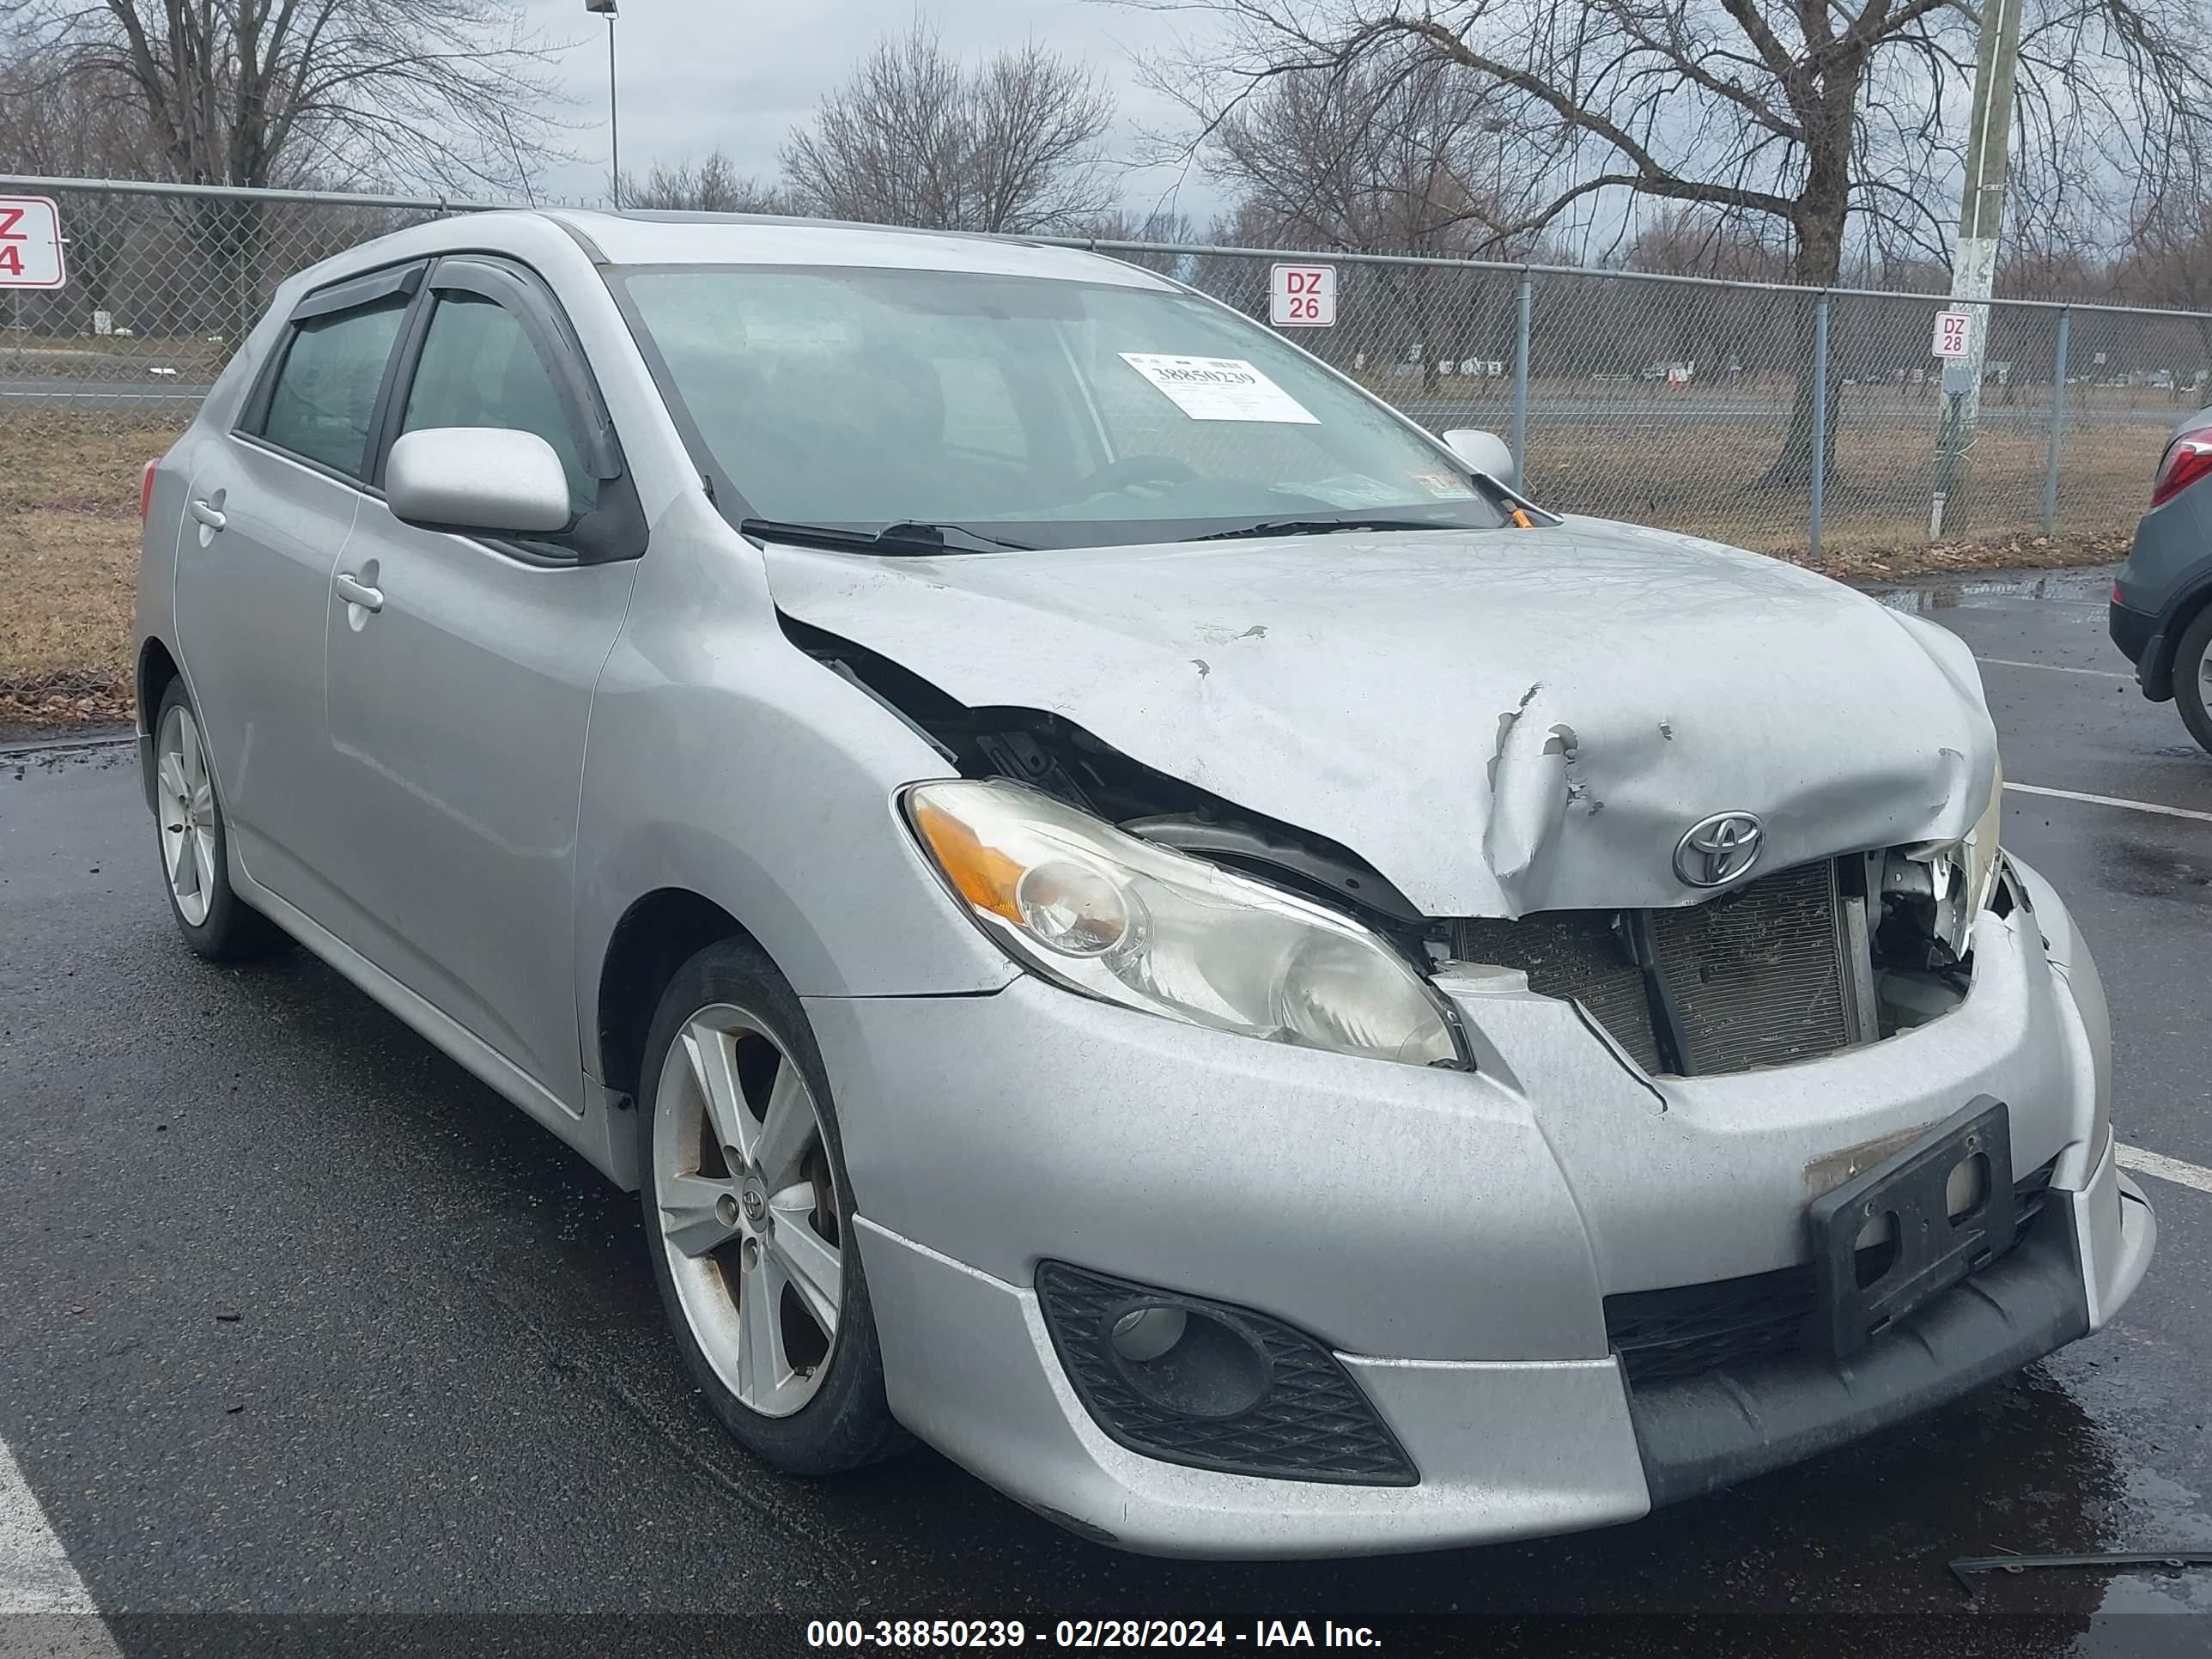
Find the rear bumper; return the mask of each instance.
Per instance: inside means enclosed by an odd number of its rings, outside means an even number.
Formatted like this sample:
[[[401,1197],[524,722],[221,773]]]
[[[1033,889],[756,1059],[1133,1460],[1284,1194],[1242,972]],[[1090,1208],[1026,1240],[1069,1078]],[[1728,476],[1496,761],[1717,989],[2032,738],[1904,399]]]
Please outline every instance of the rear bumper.
[[[2108,633],[2114,645],[2127,659],[2141,667],[2144,662],[2147,650],[2158,635],[2158,618],[2155,614],[2134,609],[2115,600],[2108,605]]]
[[[2212,491],[2200,483],[2144,514],[2138,525],[2129,556],[2118,572],[2107,628],[2114,644],[2136,667],[2138,682],[2147,697],[2155,702],[2172,699],[2174,647],[2212,587]]]

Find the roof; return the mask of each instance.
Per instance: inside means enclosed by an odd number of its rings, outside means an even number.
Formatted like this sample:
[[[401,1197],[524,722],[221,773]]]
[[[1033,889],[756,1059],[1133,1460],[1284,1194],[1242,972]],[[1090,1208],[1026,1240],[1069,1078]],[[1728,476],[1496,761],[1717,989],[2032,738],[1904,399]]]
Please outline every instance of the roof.
[[[759,264],[917,269],[1029,276],[1164,289],[1174,286],[1152,272],[1093,252],[997,237],[757,216],[556,210],[542,210],[586,243],[601,262],[617,265]]]

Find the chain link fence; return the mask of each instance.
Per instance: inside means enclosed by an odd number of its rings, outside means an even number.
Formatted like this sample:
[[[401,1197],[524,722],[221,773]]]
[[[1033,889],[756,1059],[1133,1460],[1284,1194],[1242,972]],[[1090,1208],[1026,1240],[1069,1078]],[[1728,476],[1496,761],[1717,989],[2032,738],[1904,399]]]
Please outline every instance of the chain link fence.
[[[1620,272],[1321,253],[1339,272],[1335,325],[1293,337],[1432,429],[1484,425],[1510,436],[1534,497],[1557,508],[1634,520],[1764,550],[1798,554],[1912,547],[1936,539],[2103,538],[2131,530],[2168,428],[2207,398],[2212,315],[2018,301],[1991,305],[1979,417],[1968,430],[1929,349],[1941,296],[1785,288]],[[180,427],[283,276],[337,251],[426,218],[486,204],[0,176],[0,191],[52,195],[60,205],[70,268],[64,290],[0,292],[0,447],[18,510],[136,487],[136,457]],[[1097,249],[1162,270],[1264,319],[1275,251],[1099,242]]]
[[[1685,277],[1340,255],[1312,255],[1339,268],[1338,323],[1296,337],[1434,430],[1481,425],[1508,434],[1535,498],[1560,509],[1628,519],[1774,552],[1860,551],[2040,536],[2103,543],[2131,532],[2170,428],[2212,398],[2212,316],[2081,304],[2005,301],[1990,304],[1978,419],[1962,419],[1969,396],[1948,391],[1930,344],[1947,296],[1804,289]],[[1213,248],[1169,262],[1174,273],[1257,317],[1266,317],[1268,268],[1282,253]]]

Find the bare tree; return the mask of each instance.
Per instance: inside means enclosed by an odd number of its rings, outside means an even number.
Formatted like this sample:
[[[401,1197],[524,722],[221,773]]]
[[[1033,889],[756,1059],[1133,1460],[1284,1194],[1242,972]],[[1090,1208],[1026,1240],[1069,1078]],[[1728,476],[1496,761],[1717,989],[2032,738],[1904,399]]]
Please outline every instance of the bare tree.
[[[123,87],[101,77],[71,78],[55,75],[33,43],[16,36],[0,38],[0,170],[60,177],[126,176],[137,170],[147,148],[144,122]],[[131,208],[112,198],[92,197],[70,203],[69,288],[51,294],[11,295],[10,313],[20,320],[27,305],[42,325],[88,328],[94,313],[112,309],[111,287],[129,240]]]
[[[2109,271],[2109,285],[2115,297],[2125,303],[2177,308],[2200,313],[2212,313],[2212,149],[2205,151],[2203,164],[2177,172],[2176,179],[2133,218],[2123,253]],[[2187,321],[2189,364],[2145,365],[2174,368],[2175,392],[2179,395],[2185,377],[2201,387],[2212,361],[2212,320],[2202,314]]]
[[[1789,250],[1760,227],[1698,209],[1668,205],[1644,219],[1619,257],[1623,267],[1639,271],[1771,283],[1789,281],[1791,264]]]
[[[669,165],[656,163],[641,185],[624,174],[618,196],[626,207],[647,210],[779,215],[794,211],[789,195],[781,185],[738,173],[726,155],[718,148],[701,161]]]
[[[1136,242],[1187,246],[1197,240],[1187,215],[1166,205],[1157,205],[1140,215],[1117,208],[1101,212],[1078,232],[1102,242]],[[1194,256],[1182,252],[1115,252],[1113,257],[1181,279],[1195,270]]]
[[[1473,253],[1493,246],[1508,216],[1505,163],[1506,122],[1492,107],[1480,79],[1454,73],[1424,52],[1400,48],[1316,71],[1284,75],[1225,112],[1207,133],[1198,159],[1210,178],[1232,190],[1272,235],[1289,244],[1360,251],[1445,255]]]
[[[0,0],[0,16],[17,28],[37,85],[58,95],[112,97],[125,109],[140,148],[129,171],[178,182],[253,187],[372,182],[454,190],[527,188],[531,158],[545,156],[562,95],[552,70],[550,46],[528,27],[519,0]],[[241,333],[265,301],[269,202],[249,196],[198,197],[180,207],[199,273],[173,325]]]
[[[806,210],[834,217],[903,225],[991,232],[1078,232],[1111,205],[1099,145],[1113,118],[1112,100],[1094,73],[1034,42],[997,53],[971,70],[946,52],[934,29],[919,21],[907,35],[883,39],[846,83],[829,96],[811,125],[794,129],[781,158],[788,188]]]
[[[1773,229],[1788,246],[1793,279],[1814,287],[1836,283],[1855,234],[1867,247],[1943,254],[1975,44],[1975,17],[1958,0],[1123,0],[1146,9],[1200,11],[1212,25],[1203,42],[1152,66],[1152,82],[1184,103],[1202,150],[1282,78],[1320,74],[1347,83],[1360,65],[1413,58],[1472,82],[1503,116],[1539,179],[1501,233],[1522,235],[1577,226],[1586,234],[1632,234],[1637,199],[1698,208],[1717,220]],[[2147,179],[2165,167],[2179,135],[2212,117],[2211,88],[2191,0],[2028,0],[2019,82],[2024,172],[2043,164],[2071,179]],[[1810,471],[1814,400],[1810,380],[1802,380],[1772,483],[1798,483]]]
[[[1196,240],[1188,216],[1172,207],[1157,206],[1139,215],[1119,207],[1107,209],[1096,214],[1079,233],[1103,240],[1139,241],[1188,245]]]
[[[547,154],[563,94],[552,69],[552,48],[528,24],[519,0],[0,0],[0,11],[15,21],[46,83],[63,79],[126,96],[144,126],[144,169],[173,181],[262,186],[368,180],[453,188],[506,190],[526,182],[531,159]]]
[[[1509,125],[1491,102],[1482,80],[1453,71],[1416,47],[1402,45],[1322,69],[1289,73],[1271,80],[1212,125],[1198,157],[1209,179],[1237,193],[1238,233],[1271,246],[1447,257],[1501,252],[1511,203],[1528,182],[1516,169],[1509,178]],[[1496,330],[1512,300],[1508,283],[1461,285],[1458,273],[1419,265],[1362,265],[1340,276],[1349,323],[1331,335],[1332,349],[1419,357],[1425,386],[1434,387],[1445,339]]]
[[[126,175],[137,170],[148,149],[143,115],[132,103],[128,85],[112,76],[59,74],[53,57],[25,33],[0,36],[0,106],[8,114],[0,123],[0,167],[28,173],[81,177]]]

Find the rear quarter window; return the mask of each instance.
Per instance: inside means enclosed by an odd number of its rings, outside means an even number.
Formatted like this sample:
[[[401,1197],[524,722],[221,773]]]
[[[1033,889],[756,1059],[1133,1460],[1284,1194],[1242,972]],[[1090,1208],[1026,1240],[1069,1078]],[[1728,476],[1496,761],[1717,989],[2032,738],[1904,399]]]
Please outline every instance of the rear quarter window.
[[[409,301],[404,295],[393,295],[388,300],[356,309],[308,319],[294,326],[275,380],[259,436],[271,445],[356,478],[362,477],[375,399]]]

